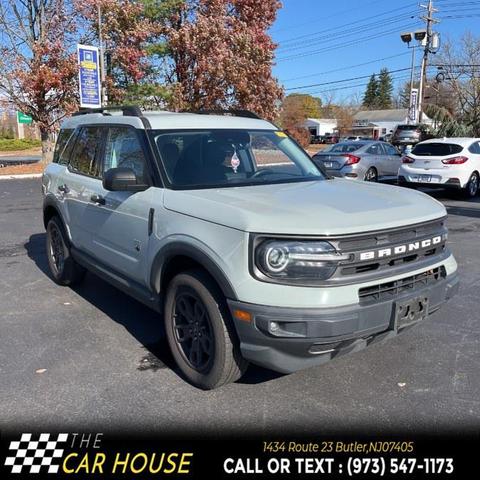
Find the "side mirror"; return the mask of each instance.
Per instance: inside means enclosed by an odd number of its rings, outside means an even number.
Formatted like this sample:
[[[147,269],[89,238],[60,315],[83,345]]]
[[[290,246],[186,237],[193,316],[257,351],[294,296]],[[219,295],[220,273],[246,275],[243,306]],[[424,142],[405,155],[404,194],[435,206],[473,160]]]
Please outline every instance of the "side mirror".
[[[132,169],[120,167],[121,168],[111,168],[104,173],[103,180],[103,189],[110,191],[128,191],[137,192],[146,190],[149,186],[145,184],[139,184],[135,173]]]

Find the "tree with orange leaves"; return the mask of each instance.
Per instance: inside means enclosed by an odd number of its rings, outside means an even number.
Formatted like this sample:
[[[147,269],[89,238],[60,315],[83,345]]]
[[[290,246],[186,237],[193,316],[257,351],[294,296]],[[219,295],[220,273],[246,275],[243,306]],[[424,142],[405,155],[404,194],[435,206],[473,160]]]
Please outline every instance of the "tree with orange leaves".
[[[1,0],[0,5],[0,91],[18,110],[31,116],[40,129],[42,144],[42,157],[45,162],[49,159],[52,149],[50,133],[55,130],[59,120],[66,114],[76,108],[77,96],[76,88],[77,82],[77,70],[76,55],[72,47],[76,29],[75,17],[72,12],[71,5],[61,0]]]
[[[186,0],[171,16],[163,29],[170,61],[167,65],[167,78],[170,83],[177,86],[172,101],[174,107],[178,109],[220,109],[237,108],[251,110],[266,118],[273,119],[277,117],[279,106],[284,92],[272,74],[275,45],[267,31],[275,20],[277,11],[281,5],[278,0],[265,0],[261,2],[253,0]]]

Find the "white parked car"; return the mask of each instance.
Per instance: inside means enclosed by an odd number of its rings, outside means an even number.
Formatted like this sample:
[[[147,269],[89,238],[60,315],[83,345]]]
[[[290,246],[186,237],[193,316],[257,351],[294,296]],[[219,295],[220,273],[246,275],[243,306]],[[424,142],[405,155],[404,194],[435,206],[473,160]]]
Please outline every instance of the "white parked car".
[[[409,154],[403,157],[402,164],[399,169],[398,178],[399,184],[403,186],[423,186],[459,189],[469,198],[476,196],[479,190],[480,168],[480,138],[443,138],[429,140],[418,143]]]

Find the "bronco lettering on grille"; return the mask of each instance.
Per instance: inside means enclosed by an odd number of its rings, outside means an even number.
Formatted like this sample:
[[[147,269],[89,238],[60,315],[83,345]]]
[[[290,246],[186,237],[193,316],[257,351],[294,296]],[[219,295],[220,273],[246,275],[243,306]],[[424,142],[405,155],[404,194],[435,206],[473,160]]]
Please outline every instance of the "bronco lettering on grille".
[[[359,258],[361,261],[378,259],[414,252],[418,250],[424,249],[441,244],[443,240],[442,234],[434,237],[422,240],[399,245],[380,249],[362,252],[360,253]]]

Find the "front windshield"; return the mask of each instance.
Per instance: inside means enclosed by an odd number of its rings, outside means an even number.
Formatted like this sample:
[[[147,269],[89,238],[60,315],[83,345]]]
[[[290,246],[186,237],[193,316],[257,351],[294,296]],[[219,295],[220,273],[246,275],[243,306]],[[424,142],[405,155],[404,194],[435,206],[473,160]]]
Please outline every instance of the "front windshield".
[[[167,174],[169,182],[173,187],[184,188],[228,187],[232,186],[266,184],[301,181],[308,181],[325,179],[325,177],[312,162],[309,156],[281,131],[214,130],[163,131],[154,130],[152,134]]]

